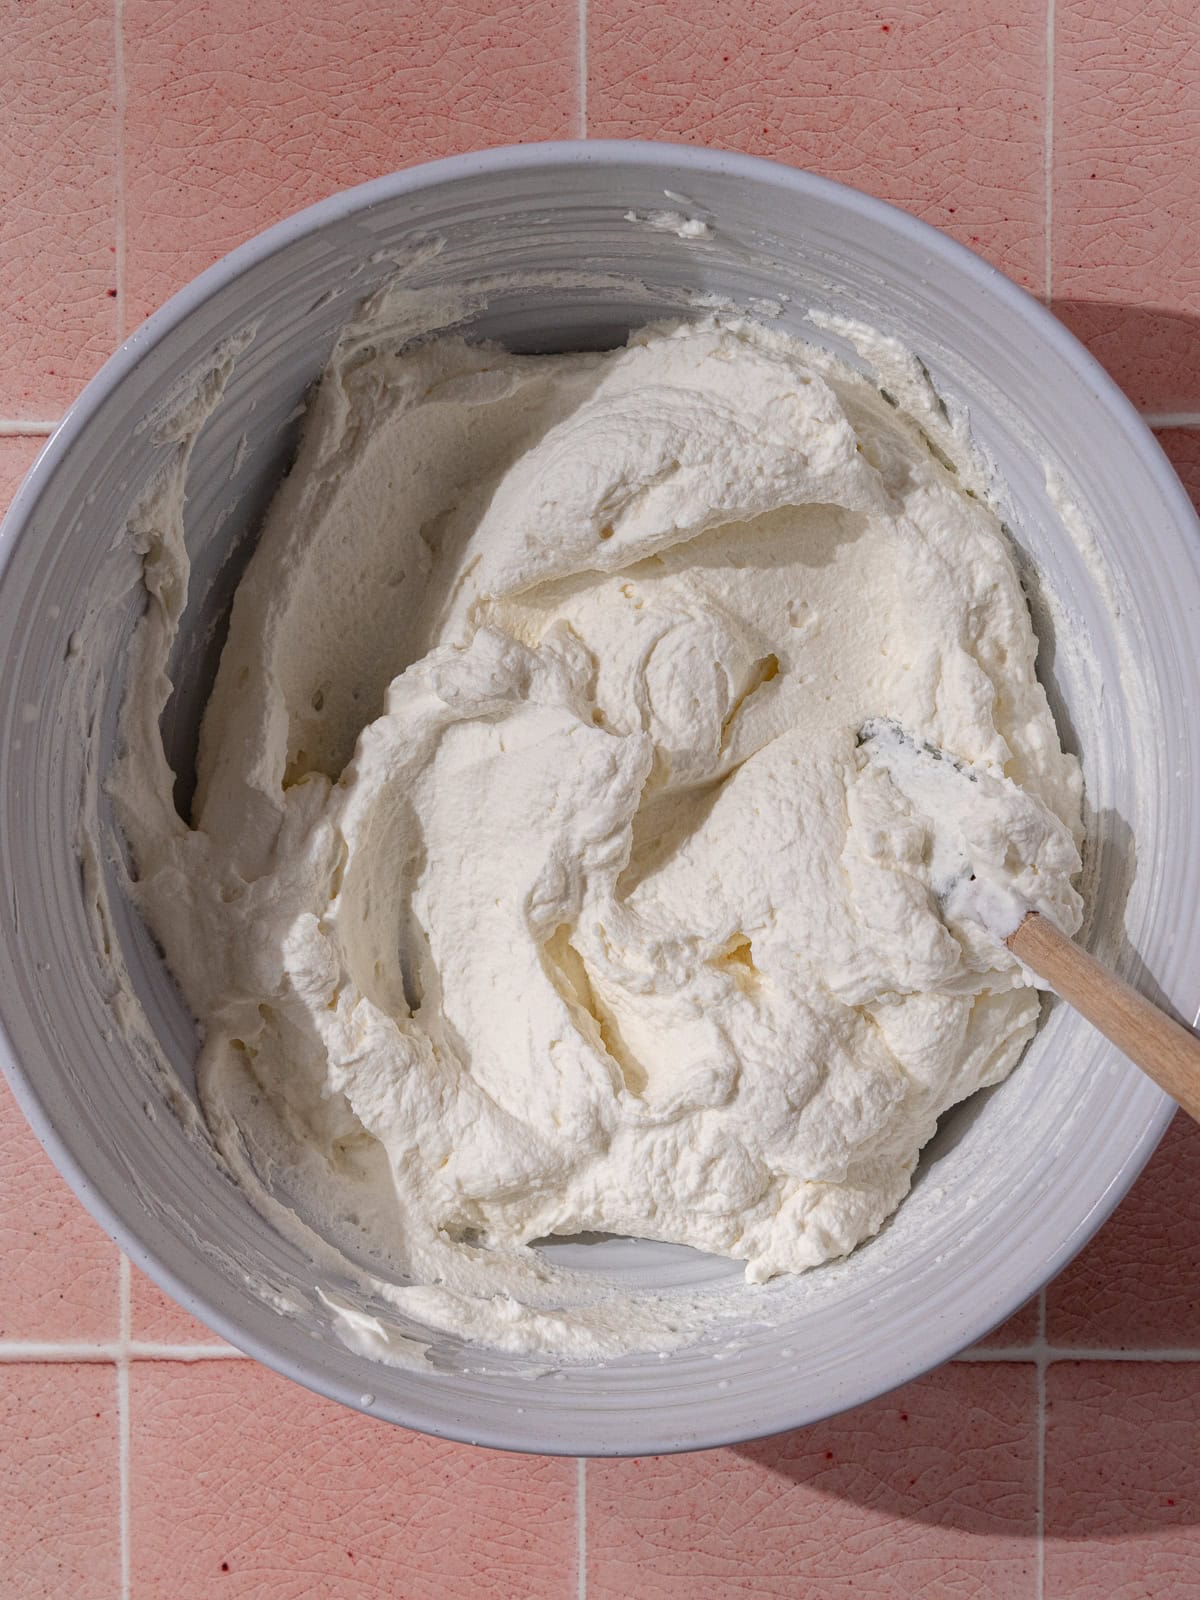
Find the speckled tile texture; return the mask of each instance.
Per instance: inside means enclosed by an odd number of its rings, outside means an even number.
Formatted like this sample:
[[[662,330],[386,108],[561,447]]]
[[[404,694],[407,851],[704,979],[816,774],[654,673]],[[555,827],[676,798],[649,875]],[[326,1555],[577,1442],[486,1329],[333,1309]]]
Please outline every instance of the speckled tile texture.
[[[121,1591],[121,1537],[117,1386],[113,1365],[76,1362],[6,1362],[0,1371],[0,1591],[12,1597],[69,1597],[73,1600],[110,1600]]]
[[[1200,1391],[1194,1363],[1057,1361],[1047,1370],[1045,1460],[1045,1594],[1055,1600],[1141,1600],[1145,1597],[1182,1600],[1200,1593],[1200,1466],[1196,1446],[1200,1435]]]
[[[113,350],[118,338],[117,294],[119,266],[117,236],[119,140],[113,0],[5,0],[0,9],[3,20],[3,96],[0,102],[0,281],[4,282],[0,337],[0,417],[37,420],[54,417]]]
[[[1020,1600],[1032,1593],[1036,1550],[1037,1406],[1035,1367],[1025,1363],[952,1363],[874,1403],[805,1430],[737,1447],[688,1456],[591,1463],[588,1474],[589,1593],[602,1600],[724,1600],[725,1596],[781,1597],[819,1595],[829,1600],[938,1594]]]
[[[596,137],[662,138],[741,149],[806,167],[904,206],[978,250],[1026,286],[1040,293],[1045,283],[1044,175],[1043,166],[1046,25],[1043,0],[972,0],[968,5],[912,0],[888,7],[764,0],[732,5],[708,0],[589,0],[588,131]]]
[[[339,1409],[243,1360],[128,1265],[65,1189],[5,1091],[0,1097],[0,1594],[31,1600],[181,1600],[210,1596],[366,1600],[825,1600],[920,1595],[925,1600],[1186,1600],[1200,1589],[1200,1134],[1180,1118],[1109,1225],[1051,1287],[973,1351],[892,1395],[821,1426],[738,1448],[672,1458],[588,1463],[499,1455],[425,1439]],[[589,134],[725,145],[808,167],[885,197],[947,230],[1053,306],[1130,392],[1200,505],[1200,29],[1191,0],[928,0],[848,6],[827,0],[300,0],[0,0],[4,45],[0,102],[0,502],[8,499],[69,401],[123,335],[196,272],[264,226],[330,192],[417,160],[491,144]]]
[[[1198,407],[1200,368],[1196,353],[1200,298],[1200,231],[1195,130],[1200,114],[1200,33],[1192,0],[1058,0],[1056,15],[1053,271],[1054,307],[1140,405],[1160,413]]]
[[[209,1600],[214,1594],[230,1600],[303,1600],[318,1594],[325,1600],[440,1600],[453,1595],[482,1600],[559,1600],[569,1594],[576,1546],[575,1463],[561,1459],[525,1457],[451,1445],[364,1418],[244,1360],[207,1360],[184,1367],[161,1360],[135,1363],[131,1379],[131,1548],[136,1554],[132,1591],[137,1600]]]

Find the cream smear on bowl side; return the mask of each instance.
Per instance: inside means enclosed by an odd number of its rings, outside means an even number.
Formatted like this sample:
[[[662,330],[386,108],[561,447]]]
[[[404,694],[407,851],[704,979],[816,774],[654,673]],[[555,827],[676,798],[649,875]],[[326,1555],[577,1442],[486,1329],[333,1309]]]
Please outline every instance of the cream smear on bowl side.
[[[595,1230],[685,1244],[742,1261],[755,1284],[847,1254],[895,1210],[943,1110],[1009,1073],[1036,1028],[1040,999],[1016,960],[973,921],[942,913],[933,879],[928,823],[857,743],[863,722],[885,716],[1004,782],[1014,875],[1036,873],[1063,926],[1077,927],[1081,786],[1033,670],[1037,644],[1008,542],[959,433],[924,412],[918,362],[911,393],[887,391],[819,348],[724,313],[646,327],[606,354],[525,357],[449,335],[414,345],[395,338],[395,296],[346,329],[314,399],[297,462],[279,491],[238,594],[201,738],[191,822],[178,817],[157,724],[188,573],[182,538],[184,463],[141,508],[150,598],[111,791],[137,867],[132,892],[203,1030],[199,1091],[217,1145],[254,1198],[328,1261],[357,1273],[377,1300],[430,1329],[532,1357],[594,1359],[691,1341],[717,1311],[712,1296],[623,1296],[549,1261],[534,1241]],[[421,1360],[411,1341],[350,1306],[343,1336],[381,1359]],[[304,1202],[302,1223],[263,1181],[280,1170]]]

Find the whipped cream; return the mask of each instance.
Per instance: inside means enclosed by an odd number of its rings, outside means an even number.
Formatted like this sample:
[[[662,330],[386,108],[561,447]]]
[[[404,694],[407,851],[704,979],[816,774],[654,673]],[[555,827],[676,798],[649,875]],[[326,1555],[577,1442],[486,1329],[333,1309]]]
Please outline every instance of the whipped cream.
[[[919,1152],[946,1108],[1011,1071],[1039,1020],[1031,975],[981,926],[939,904],[931,820],[858,741],[865,721],[887,717],[992,777],[987,839],[1015,880],[1033,876],[1068,931],[1079,924],[1080,771],[1061,747],[1035,668],[1036,642],[1006,537],[975,476],[969,449],[828,353],[755,324],[716,317],[644,329],[613,353],[527,357],[448,336],[405,349],[352,328],[335,351],[241,587],[202,731],[193,817],[177,816],[156,722],[185,588],[179,474],[140,513],[151,601],[113,794],[138,867],[134,894],[203,1030],[200,1093],[218,1144],[250,1187],[279,1175],[301,1214],[365,1273],[375,1294],[427,1327],[506,1349],[586,1357],[665,1345],[688,1317],[586,1291],[534,1247],[539,1239],[594,1230],[683,1243],[740,1260],[753,1283],[844,1255],[879,1228],[907,1191]],[[364,1346],[380,1354],[389,1338],[372,1324]]]

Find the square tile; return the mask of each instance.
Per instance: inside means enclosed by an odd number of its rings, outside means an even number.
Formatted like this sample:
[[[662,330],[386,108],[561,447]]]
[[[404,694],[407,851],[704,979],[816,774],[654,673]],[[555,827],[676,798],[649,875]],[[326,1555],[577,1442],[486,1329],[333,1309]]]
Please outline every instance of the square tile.
[[[83,1209],[47,1157],[16,1104],[6,1083],[0,1078],[0,1261],[0,1339],[27,1341],[103,1341],[115,1338],[118,1330],[118,1254],[114,1245]]]
[[[1047,1294],[1047,1331],[1051,1345],[1125,1349],[1200,1348],[1200,1128],[1180,1112],[1133,1189],[1099,1233],[1049,1287]]]
[[[401,1595],[407,1600],[565,1600],[575,1594],[574,1462],[507,1455],[436,1441],[359,1415],[320,1398],[248,1361],[212,1360],[189,1364],[138,1361],[131,1370],[132,1461],[131,1504],[133,1600],[235,1600],[241,1598],[348,1600]]]
[[[134,1340],[168,1344],[205,1345],[222,1345],[224,1341],[180,1306],[148,1277],[131,1264],[131,1331]]]
[[[1040,1309],[1038,1297],[1036,1295],[1004,1322],[981,1340],[976,1348],[986,1349],[1011,1348],[1025,1349],[1034,1344],[1038,1337],[1040,1328]]]
[[[1196,508],[1200,514],[1200,427],[1158,431],[1157,438],[1189,493]]]
[[[1045,1600],[1143,1600],[1147,1597],[1180,1600],[1200,1593],[1200,1456],[1200,1367],[1190,1363],[1108,1362],[1062,1362],[1049,1367],[1047,1377]]]
[[[17,436],[0,438],[0,517],[6,511],[22,480],[33,464],[45,441],[40,437]]]
[[[989,1600],[1033,1600],[1035,1569],[1036,1376],[1034,1366],[1017,1363],[950,1364],[879,1401],[810,1428],[743,1446],[682,1456],[588,1463],[588,1595],[595,1600],[725,1600],[734,1596],[795,1600],[883,1600],[887,1597],[987,1596]]]
[[[414,162],[485,145],[572,136],[577,99],[575,8],[550,0],[512,0],[500,8],[485,0],[449,0],[434,6],[411,0],[262,0],[250,10],[230,0],[125,0],[124,22],[129,100],[127,121],[129,325],[133,326],[198,271],[265,226],[336,190]]]
[[[1200,409],[1200,363],[1196,357],[1200,312],[1200,204],[1195,131],[1200,118],[1200,39],[1193,0],[1058,0],[1056,11],[1053,267],[1055,308],[1138,404],[1156,411]]]
[[[4,285],[4,314],[0,321],[0,417],[56,417],[116,344],[116,115],[113,88],[115,58],[113,12],[110,0],[39,0],[36,5],[10,3],[4,6],[4,97],[0,117],[0,272]]]
[[[111,1364],[19,1364],[0,1366],[0,1561],[4,1571],[3,1592],[17,1600],[110,1600],[120,1589],[119,1498],[115,1370]]]
[[[1039,293],[1044,285],[1044,182],[1045,14],[1043,0],[974,0],[949,7],[934,0],[906,0],[896,7],[847,6],[836,0],[754,0],[731,6],[716,0],[588,0],[588,130],[593,137],[666,138],[772,156],[861,188],[915,212],[953,234]]]

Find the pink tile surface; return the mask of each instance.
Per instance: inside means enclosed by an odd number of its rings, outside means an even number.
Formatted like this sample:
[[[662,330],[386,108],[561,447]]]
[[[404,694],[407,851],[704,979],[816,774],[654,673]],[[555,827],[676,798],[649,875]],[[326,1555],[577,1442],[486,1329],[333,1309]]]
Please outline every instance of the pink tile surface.
[[[0,1341],[99,1340],[115,1338],[118,1325],[117,1250],[75,1199],[42,1150],[2,1079],[0,1079],[0,1275]]]
[[[1047,1373],[1045,1600],[1158,1600],[1187,1600],[1200,1593],[1200,1388],[1194,1366],[1143,1362],[1054,1364]]]
[[[0,439],[0,517],[7,510],[10,502],[25,475],[33,464],[44,442],[42,438],[15,437]]]
[[[261,227],[338,188],[419,159],[498,142],[570,136],[578,126],[581,15],[585,15],[589,132],[727,145],[801,164],[881,195],[944,227],[1040,293],[1049,232],[1055,306],[1147,410],[1200,413],[1200,37],[1191,0],[1054,0],[1054,128],[1046,130],[1047,0],[904,0],[897,6],[845,7],[826,0],[450,0],[420,7],[409,0],[196,0],[0,0],[6,50],[0,98],[0,420],[54,418],[114,343],[121,260],[129,327],[202,267]],[[121,1592],[120,1462],[127,1461],[132,1600],[201,1597],[576,1600],[580,1546],[591,1600],[851,1600],[855,1596],[1036,1600],[1037,1369],[1022,1360],[957,1362],[845,1418],[748,1447],[669,1459],[587,1464],[585,1525],[577,1527],[575,1463],[495,1455],[431,1441],[340,1410],[237,1358],[131,1363],[129,1453],[118,1449],[117,1370],[110,1361],[27,1363],[11,1344],[116,1341],[120,1331],[118,1253],[73,1201],[0,1086],[0,1595],[114,1600]],[[1099,1237],[1046,1293],[1051,1346],[1131,1352],[1135,1359],[1051,1364],[1045,1444],[1045,1600],[1200,1597],[1200,1360],[1153,1361],[1154,1351],[1200,1351],[1200,1133],[1178,1120],[1142,1180]],[[163,1346],[216,1340],[134,1270],[127,1310],[133,1339]],[[41,439],[0,437],[0,506],[35,458]],[[1200,427],[1159,435],[1200,505]],[[983,1341],[984,1350],[1028,1350],[1040,1328],[1035,1302]],[[1046,154],[1054,185],[1047,231]]]
[[[124,15],[128,82],[129,325],[133,325],[196,272],[263,227],[332,192],[413,162],[485,145],[572,136],[576,117],[574,12],[558,0],[512,0],[499,8],[487,0],[445,0],[436,6],[396,0],[263,0],[250,12],[221,0],[126,0]]]
[[[175,1344],[223,1344],[222,1340],[203,1324],[193,1317],[136,1268],[131,1267],[131,1327],[133,1340]]]
[[[1028,1600],[1033,1596],[1036,1438],[1035,1372],[1031,1364],[952,1364],[880,1401],[824,1424],[735,1449],[678,1457],[588,1464],[588,1595],[594,1600],[722,1600],[732,1596],[784,1597],[788,1600],[852,1600],[853,1596]]]
[[[1164,430],[1158,433],[1158,439],[1188,491],[1198,512],[1200,512],[1200,428]]]
[[[115,344],[115,214],[116,120],[113,96],[113,13],[107,0],[39,0],[35,6],[8,0],[2,5],[4,98],[0,121],[0,269],[0,417],[55,417]]]
[[[1053,280],[1056,308],[1139,404],[1158,410],[1200,409],[1200,364],[1196,355],[1200,308],[1200,185],[1197,181],[1195,131],[1200,115],[1200,37],[1191,0],[1057,0]]]
[[[978,1343],[980,1348],[1001,1349],[1019,1349],[1029,1347],[1039,1335],[1040,1311],[1038,1300],[1036,1296]]]
[[[1200,1348],[1200,1129],[1180,1112],[1127,1199],[1087,1248],[1059,1276],[1047,1290],[1047,1332],[1051,1345],[1129,1349]]]
[[[110,1600],[120,1592],[115,1370],[110,1364],[50,1366],[24,1363],[0,1367],[0,1586],[0,1592],[14,1600]]]
[[[568,1461],[512,1456],[441,1443],[359,1415],[320,1399],[244,1360],[219,1360],[182,1366],[156,1362],[135,1363],[131,1381],[131,1543],[133,1600],[235,1600],[241,1596],[291,1600],[318,1594],[325,1600],[512,1600],[564,1600],[575,1595],[574,1465]]]
[[[1045,11],[1042,0],[977,0],[951,6],[932,0],[848,7],[837,0],[745,0],[739,5],[710,0],[589,0],[588,123],[592,136],[665,138],[767,154],[851,184],[906,207],[947,230],[1040,292],[1044,283],[1044,199],[1043,148]]]

